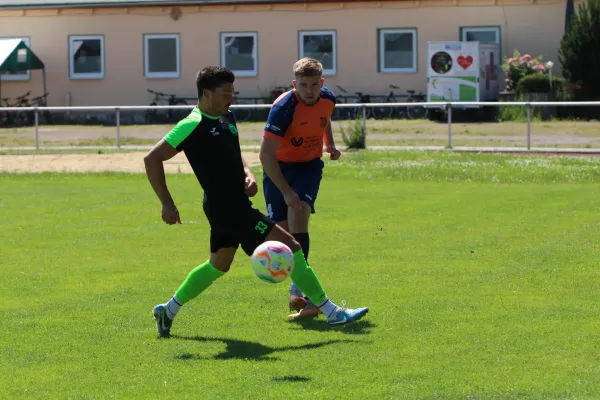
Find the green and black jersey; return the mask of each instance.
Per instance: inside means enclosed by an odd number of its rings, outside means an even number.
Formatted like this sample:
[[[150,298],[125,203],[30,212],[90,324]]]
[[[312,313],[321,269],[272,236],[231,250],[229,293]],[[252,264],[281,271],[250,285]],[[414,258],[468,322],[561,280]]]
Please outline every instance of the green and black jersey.
[[[179,122],[163,139],[177,150],[184,152],[198,180],[204,191],[204,207],[210,209],[211,221],[232,221],[241,217],[240,213],[246,212],[250,201],[244,190],[245,186],[245,174],[236,124],[231,112],[220,117],[214,117],[201,112],[196,106],[187,117]]]

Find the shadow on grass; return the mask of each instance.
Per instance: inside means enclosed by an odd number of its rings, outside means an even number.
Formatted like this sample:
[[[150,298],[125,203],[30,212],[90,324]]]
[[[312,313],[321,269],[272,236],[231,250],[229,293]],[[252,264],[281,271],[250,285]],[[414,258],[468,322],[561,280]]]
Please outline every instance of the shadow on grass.
[[[273,381],[278,382],[307,382],[311,380],[311,378],[294,375],[291,376],[275,377],[272,378]]]
[[[214,338],[198,336],[191,337],[172,335],[171,338],[175,339],[188,340],[200,342],[223,342],[226,346],[225,351],[213,356],[203,356],[187,353],[181,354],[174,357],[181,360],[202,360],[213,359],[218,360],[245,359],[257,361],[275,361],[278,359],[271,356],[273,353],[278,352],[314,349],[337,343],[348,342],[354,342],[350,340],[333,340],[296,346],[272,347],[266,346],[262,344],[254,342],[224,338]]]
[[[364,335],[371,333],[370,329],[375,327],[378,325],[372,323],[367,320],[362,320],[336,328],[330,328],[326,320],[322,319],[316,319],[306,318],[302,319],[298,318],[298,319],[288,321],[288,323],[298,326],[296,330],[310,330],[324,332],[331,331],[340,332],[345,334]]]

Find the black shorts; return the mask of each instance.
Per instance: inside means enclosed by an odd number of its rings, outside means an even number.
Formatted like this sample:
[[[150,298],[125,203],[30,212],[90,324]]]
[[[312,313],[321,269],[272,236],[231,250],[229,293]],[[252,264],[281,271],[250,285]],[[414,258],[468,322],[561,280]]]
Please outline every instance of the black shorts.
[[[223,248],[236,248],[240,245],[246,254],[250,257],[256,248],[264,242],[275,225],[274,221],[255,208],[249,203],[247,207],[242,207],[242,210],[230,215],[228,218],[218,217],[211,213],[205,207],[205,212],[211,226],[210,241],[210,250],[212,254]]]

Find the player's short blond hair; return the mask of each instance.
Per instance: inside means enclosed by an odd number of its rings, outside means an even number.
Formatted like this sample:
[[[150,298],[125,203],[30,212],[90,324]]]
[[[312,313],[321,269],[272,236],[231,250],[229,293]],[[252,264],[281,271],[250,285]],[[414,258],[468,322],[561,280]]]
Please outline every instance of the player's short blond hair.
[[[310,57],[306,57],[297,61],[294,65],[294,75],[297,77],[304,77],[321,76],[323,71],[323,67],[321,63],[315,59]]]

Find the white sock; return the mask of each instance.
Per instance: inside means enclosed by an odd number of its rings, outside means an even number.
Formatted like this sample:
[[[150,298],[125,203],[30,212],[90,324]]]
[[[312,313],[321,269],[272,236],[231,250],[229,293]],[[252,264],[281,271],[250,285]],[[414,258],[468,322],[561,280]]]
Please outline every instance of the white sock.
[[[328,299],[327,299],[322,303],[318,306],[318,307],[327,318],[329,319],[332,315],[338,308],[339,307]]]
[[[182,306],[182,305],[179,301],[176,296],[174,296],[167,302],[166,307],[167,314],[170,319],[174,319],[174,318],[179,310]]]

